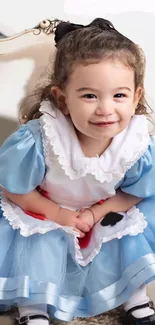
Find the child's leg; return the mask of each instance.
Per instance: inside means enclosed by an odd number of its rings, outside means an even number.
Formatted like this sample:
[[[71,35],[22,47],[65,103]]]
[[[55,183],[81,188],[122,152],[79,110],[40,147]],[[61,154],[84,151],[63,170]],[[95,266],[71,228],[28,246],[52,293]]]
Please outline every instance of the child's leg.
[[[25,324],[30,325],[49,325],[49,317],[47,311],[47,305],[41,304],[37,304],[39,305],[34,305],[21,307],[21,306],[18,307],[19,315],[20,322],[19,323],[22,321],[26,321]],[[32,315],[32,319],[31,317]]]
[[[141,286],[131,297],[124,305],[124,310],[127,311],[132,308],[134,307],[148,303],[150,300],[148,296],[147,295],[146,290],[146,286]],[[153,315],[155,311],[148,306],[144,307],[146,308],[142,308],[138,310],[133,311],[132,314],[134,317],[138,318],[142,318]]]

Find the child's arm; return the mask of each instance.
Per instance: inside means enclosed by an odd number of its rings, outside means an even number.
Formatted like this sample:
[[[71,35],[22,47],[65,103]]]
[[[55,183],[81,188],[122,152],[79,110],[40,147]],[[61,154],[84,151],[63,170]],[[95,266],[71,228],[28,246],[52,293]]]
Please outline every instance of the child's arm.
[[[89,231],[89,227],[82,222],[83,221],[78,218],[80,212],[73,211],[66,209],[61,208],[61,207],[52,201],[45,197],[40,194],[37,190],[33,190],[33,191],[27,194],[14,194],[9,192],[3,188],[0,189],[3,191],[7,198],[8,198],[14,203],[19,206],[22,210],[29,211],[33,213],[43,215],[48,219],[57,223],[63,226],[68,226],[73,227],[76,231],[80,231],[81,238],[84,234],[82,233],[85,232]]]
[[[51,214],[51,210],[54,217],[54,215],[56,216],[59,212],[60,207],[56,204],[43,196],[38,192],[40,191],[35,190],[29,193],[25,194],[17,194],[11,193],[6,190],[3,188],[0,189],[3,191],[7,198],[8,198],[14,203],[18,205],[23,210],[32,212],[36,214],[40,214],[45,216],[46,218],[50,219]]]
[[[112,197],[108,199],[101,205],[95,204],[97,205],[92,206],[91,208],[93,212],[95,217],[95,221],[97,222],[110,212],[125,212],[131,208],[135,205],[142,201],[142,198],[139,198],[135,196],[125,193],[120,190],[118,190],[115,196]]]
[[[106,200],[102,205],[96,204],[91,207],[88,209],[82,210],[81,214],[80,214],[79,218],[84,222],[91,228],[93,227],[94,223],[96,223],[101,220],[104,216],[110,212],[125,212],[140,202],[141,202],[142,198],[139,198],[135,196],[125,193],[120,190],[118,190],[115,196],[112,197]]]

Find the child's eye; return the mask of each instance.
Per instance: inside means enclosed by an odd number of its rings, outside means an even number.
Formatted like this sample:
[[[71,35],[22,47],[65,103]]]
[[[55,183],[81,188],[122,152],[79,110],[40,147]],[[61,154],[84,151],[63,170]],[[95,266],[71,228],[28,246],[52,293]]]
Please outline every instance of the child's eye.
[[[119,94],[115,94],[114,97],[117,98],[122,98],[126,97],[126,95],[122,93],[117,93]]]
[[[91,94],[85,94],[81,97],[91,99],[97,98],[96,95],[89,93]]]

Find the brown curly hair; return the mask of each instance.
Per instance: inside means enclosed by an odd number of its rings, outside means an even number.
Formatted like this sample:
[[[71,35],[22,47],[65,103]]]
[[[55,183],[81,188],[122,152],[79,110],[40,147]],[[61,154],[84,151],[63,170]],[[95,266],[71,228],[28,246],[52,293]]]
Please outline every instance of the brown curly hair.
[[[58,43],[52,72],[49,78],[49,84],[43,88],[39,88],[35,93],[37,96],[37,104],[34,105],[27,110],[21,109],[22,116],[25,116],[25,122],[32,119],[37,118],[42,114],[39,112],[40,104],[43,100],[48,100],[52,102],[56,105],[55,99],[51,93],[51,87],[56,86],[63,89],[68,81],[73,69],[75,65],[81,64],[86,65],[109,59],[118,61],[134,70],[135,91],[139,85],[142,88],[143,92],[135,113],[136,114],[147,114],[147,106],[145,98],[144,89],[145,58],[145,56],[141,48],[129,39],[117,31],[109,21],[109,27],[106,20],[100,18],[95,20],[88,26],[79,28],[64,35]]]

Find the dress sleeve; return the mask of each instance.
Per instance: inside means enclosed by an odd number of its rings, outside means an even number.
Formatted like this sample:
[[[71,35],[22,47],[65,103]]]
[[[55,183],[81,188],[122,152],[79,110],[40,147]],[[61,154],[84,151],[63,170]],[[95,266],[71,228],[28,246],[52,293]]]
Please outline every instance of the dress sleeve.
[[[45,165],[43,153],[43,149],[40,131],[40,126],[38,120],[33,120],[23,125],[6,140],[0,149],[0,186],[5,188],[8,191],[15,194],[25,194],[31,191],[41,184],[45,174]]]
[[[120,187],[123,192],[134,195],[138,197],[145,198],[155,195],[155,145],[153,139],[151,139],[147,150],[139,160],[130,168],[126,174],[124,179]]]

